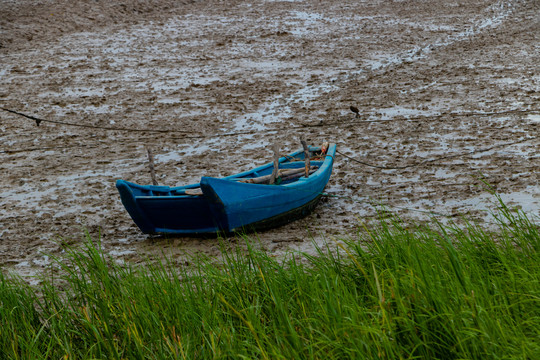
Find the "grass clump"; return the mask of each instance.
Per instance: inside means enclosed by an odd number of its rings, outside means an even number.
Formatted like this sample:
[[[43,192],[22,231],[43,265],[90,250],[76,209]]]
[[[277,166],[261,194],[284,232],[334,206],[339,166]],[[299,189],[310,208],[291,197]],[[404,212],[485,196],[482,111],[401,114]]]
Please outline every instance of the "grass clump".
[[[499,219],[500,229],[493,234],[472,223],[460,229],[456,226],[407,227],[397,218],[381,221],[380,226],[360,231],[359,239],[344,241],[318,249],[317,256],[302,255],[300,260],[293,257],[281,261],[248,246],[248,252],[222,252],[223,262],[218,265],[204,258],[195,258],[189,267],[179,267],[167,261],[137,267],[119,266],[105,256],[99,246],[88,239],[83,249],[68,248],[66,259],[57,262],[63,267],[60,278],[47,278],[37,291],[13,277],[0,276],[0,358],[96,358],[105,359],[144,358],[168,359],[221,358],[313,358],[403,359],[422,358],[461,359],[486,358],[540,358],[540,238],[537,227],[523,215],[503,208]]]

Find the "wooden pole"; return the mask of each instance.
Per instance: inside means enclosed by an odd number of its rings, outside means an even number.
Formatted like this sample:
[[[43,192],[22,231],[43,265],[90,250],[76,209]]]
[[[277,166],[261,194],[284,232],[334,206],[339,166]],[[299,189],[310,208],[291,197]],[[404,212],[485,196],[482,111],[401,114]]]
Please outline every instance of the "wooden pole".
[[[304,169],[300,168],[296,169],[283,169],[279,170],[279,174],[282,178],[283,181],[292,179],[300,177],[304,173]],[[259,184],[268,184],[271,175],[266,175],[261,177],[251,178],[246,178],[230,179],[240,182],[244,183]],[[187,195],[202,196],[203,194],[201,188],[195,188],[193,189],[187,189],[183,192]],[[316,172],[319,167],[313,166],[309,171],[310,174]]]
[[[269,183],[270,185],[274,184],[276,179],[278,175],[279,167],[279,147],[277,143],[274,143],[273,145],[274,159],[274,166],[273,171],[270,178]]]
[[[154,160],[152,152],[150,148],[148,147],[147,146],[147,151],[149,163],[150,173],[153,185],[158,185],[158,183],[156,179],[155,171]]]
[[[307,144],[303,138],[301,136],[300,140],[302,144],[304,150],[305,162],[305,176],[306,178],[309,177],[310,162],[309,149]]]
[[[288,179],[302,176],[301,174],[306,172],[302,167],[297,169],[280,169],[278,175],[282,177],[282,179]],[[265,175],[259,177],[251,178],[247,178],[231,179],[236,181],[245,183],[264,184],[268,184],[272,175]],[[315,166],[310,168],[310,174],[319,168]]]

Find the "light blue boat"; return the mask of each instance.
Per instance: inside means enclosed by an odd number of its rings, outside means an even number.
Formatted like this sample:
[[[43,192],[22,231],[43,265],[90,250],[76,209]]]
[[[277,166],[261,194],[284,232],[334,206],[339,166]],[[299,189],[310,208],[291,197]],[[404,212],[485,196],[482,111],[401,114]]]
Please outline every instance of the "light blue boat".
[[[305,178],[304,151],[300,150],[279,159],[279,167],[281,174],[275,185],[248,182],[265,180],[273,172],[273,163],[269,163],[249,171],[223,178],[202,177],[200,183],[177,187],[146,185],[139,185],[122,180],[116,182],[124,206],[140,230],[145,233],[166,233],[192,235],[215,234],[219,232],[230,233],[241,231],[246,232],[280,226],[307,215],[312,211],[318,202],[331,175],[336,148],[336,144],[331,144],[323,154],[320,147],[309,147],[312,171],[309,176]]]

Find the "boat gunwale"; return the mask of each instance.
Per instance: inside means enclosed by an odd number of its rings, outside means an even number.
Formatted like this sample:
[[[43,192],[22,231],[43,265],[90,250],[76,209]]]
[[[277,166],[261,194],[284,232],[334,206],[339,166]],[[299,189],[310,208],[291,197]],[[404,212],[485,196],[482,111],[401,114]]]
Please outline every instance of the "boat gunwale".
[[[292,182],[281,185],[275,185],[283,188],[293,189],[297,187],[305,185],[305,182],[310,182],[314,181],[324,173],[328,167],[332,166],[335,153],[336,144],[330,144],[323,160],[316,160],[322,162],[317,170],[308,177],[303,176]],[[174,187],[155,185],[141,185],[124,180],[118,180],[126,183],[130,186],[132,186],[141,190],[163,192],[172,192],[200,188],[200,182],[181,186]],[[134,195],[134,199],[147,200],[159,199],[161,200],[187,198],[197,198],[201,195],[178,194],[176,195]],[[222,180],[232,180],[244,177],[251,174],[273,167],[273,163],[267,163],[258,167],[236,174],[231,175],[221,178],[215,178]],[[304,150],[298,150],[288,155],[281,157],[279,160],[280,163],[293,163],[290,158],[301,154]],[[241,183],[249,187],[268,187],[268,184],[263,184]],[[321,147],[310,146],[309,149],[312,152],[319,151]],[[304,160],[298,160],[299,163]]]

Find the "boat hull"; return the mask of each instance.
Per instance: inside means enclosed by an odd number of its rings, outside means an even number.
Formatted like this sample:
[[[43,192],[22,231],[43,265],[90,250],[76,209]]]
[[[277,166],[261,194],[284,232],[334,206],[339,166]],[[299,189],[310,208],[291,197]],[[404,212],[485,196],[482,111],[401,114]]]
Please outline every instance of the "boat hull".
[[[331,145],[323,160],[311,162],[320,168],[307,178],[303,177],[282,185],[269,185],[244,183],[239,180],[257,176],[271,172],[273,165],[269,163],[250,171],[220,179],[202,176],[200,183],[181,187],[139,185],[118,179],[117,185],[123,205],[142,232],[150,234],[157,233],[164,233],[184,235],[203,235],[244,231],[262,230],[286,224],[309,214],[316,206],[329,179],[332,170],[335,145]],[[297,152],[280,159],[280,167],[299,168],[304,166],[303,161],[289,162],[291,158],[302,159],[302,152]],[[202,196],[186,195],[185,190],[202,189]],[[310,150],[316,151],[317,147]]]

